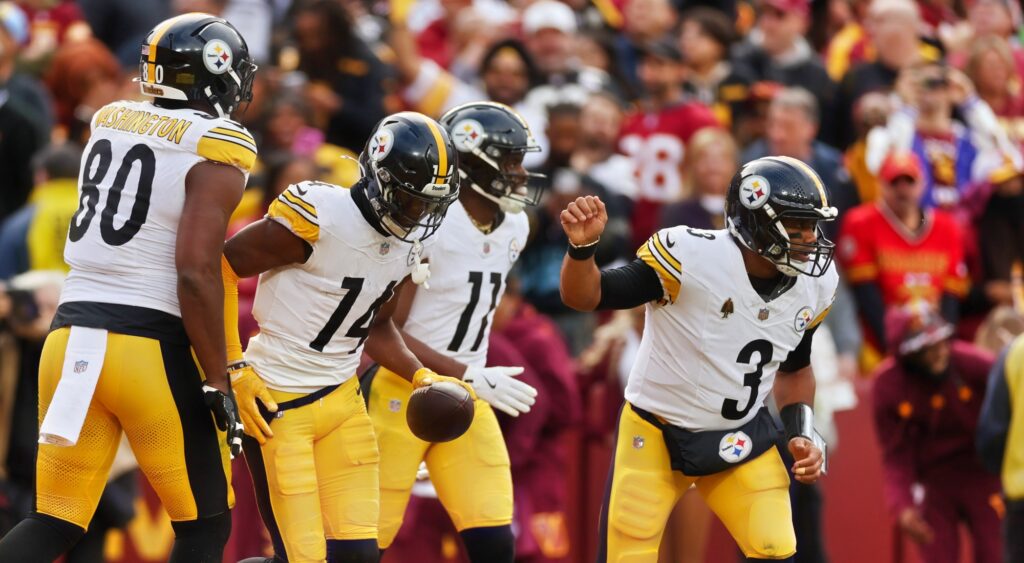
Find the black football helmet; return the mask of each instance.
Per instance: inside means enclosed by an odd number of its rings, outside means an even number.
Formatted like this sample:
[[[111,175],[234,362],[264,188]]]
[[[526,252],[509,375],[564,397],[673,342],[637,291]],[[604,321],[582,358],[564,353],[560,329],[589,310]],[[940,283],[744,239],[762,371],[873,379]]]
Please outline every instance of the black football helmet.
[[[462,181],[468,182],[473,189],[499,206],[501,210],[509,213],[522,212],[526,205],[537,205],[542,195],[543,187],[535,182],[531,186],[530,179],[543,176],[527,173],[521,164],[526,153],[540,150],[525,120],[513,109],[503,104],[492,102],[474,102],[455,107],[441,117],[440,122],[447,130],[460,155],[459,175]]]
[[[382,228],[394,236],[405,241],[423,240],[433,234],[440,225],[450,204],[458,198],[458,183],[453,175],[458,166],[458,155],[445,129],[429,117],[415,112],[400,112],[387,117],[378,123],[359,158],[361,172],[371,180],[367,185],[367,196]]]
[[[839,210],[829,205],[826,189],[818,174],[805,163],[791,157],[773,156],[758,159],[745,164],[732,179],[726,198],[726,221],[729,231],[746,247],[773,262],[781,273],[790,276],[804,274],[814,277],[822,276],[828,269],[833,259],[835,245],[824,236],[817,222],[835,220]],[[788,218],[815,221],[816,242],[809,244],[792,241],[781,221]],[[808,256],[804,260],[797,256]]]
[[[183,101],[201,101],[209,103],[220,117],[228,117],[242,103],[252,100],[252,84],[257,68],[250,55],[244,38],[228,21],[212,15],[201,13],[188,13],[163,21],[152,29],[142,43],[139,80],[142,94],[159,98]]]

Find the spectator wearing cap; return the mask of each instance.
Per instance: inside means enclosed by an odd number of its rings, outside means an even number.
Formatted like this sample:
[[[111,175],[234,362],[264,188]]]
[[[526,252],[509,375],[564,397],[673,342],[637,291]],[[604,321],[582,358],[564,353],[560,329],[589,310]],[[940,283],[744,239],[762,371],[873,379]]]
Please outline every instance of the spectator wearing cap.
[[[1024,403],[1021,398],[1021,391],[1024,387],[1024,335],[1018,335],[1002,353],[990,372],[987,390],[978,425],[977,439],[979,452],[986,467],[993,473],[1001,476],[1002,491],[1006,509],[1003,521],[1004,561],[1014,563],[1024,560],[1024,534],[1020,534],[1024,526],[1024,456],[1019,445],[1024,438]]]
[[[815,96],[819,112],[818,121],[823,125],[819,131],[821,135],[830,130],[832,108],[835,100],[836,86],[827,73],[822,63],[804,36],[807,31],[810,20],[810,0],[760,0],[756,27],[749,34],[746,42],[737,47],[734,59],[737,65],[744,67],[756,81],[774,82],[786,86],[802,86]]]
[[[4,99],[3,105],[10,104],[11,108],[29,120],[32,128],[41,143],[48,139],[53,123],[52,101],[48,92],[39,81],[29,74],[20,70],[17,65],[22,51],[29,40],[29,22],[21,7],[12,2],[2,1],[0,5],[0,94]],[[31,143],[29,147],[38,148],[37,144]],[[23,163],[29,162],[27,157]]]
[[[683,13],[679,41],[680,50],[685,54],[686,78],[683,86],[687,94],[713,109],[716,118],[726,127],[731,127],[733,114],[741,111],[749,93],[749,87],[754,79],[729,60],[730,49],[736,39],[732,21],[719,10],[706,7],[697,7]]]
[[[970,79],[942,62],[921,61],[902,70],[896,86],[899,103],[888,119],[884,134],[869,135],[867,149],[869,169],[877,169],[880,159],[872,159],[872,155],[882,155],[891,151],[914,151],[923,165],[925,188],[922,204],[926,207],[939,207],[949,211],[956,211],[969,184],[984,179],[985,163],[1000,162],[1005,156],[1019,165],[1023,164],[1019,148],[1012,144],[989,106],[976,95]],[[952,117],[955,107],[964,118],[963,124]]]
[[[78,178],[82,153],[78,145],[68,144],[46,147],[32,159],[31,165],[35,172],[36,182],[26,205],[0,224],[0,281],[30,270],[47,270],[68,272],[69,268],[63,258],[65,242],[71,219],[78,206]]]
[[[959,315],[960,300],[966,293],[967,281],[961,230],[954,217],[940,210],[923,208],[920,203],[924,187],[924,173],[917,155],[909,152],[889,154],[880,170],[881,197],[878,201],[865,203],[849,211],[840,229],[837,257],[847,281],[853,290],[859,315],[866,329],[865,337],[877,351],[882,350],[887,337],[883,311],[888,307],[896,306],[916,300],[925,300],[938,309],[948,321],[955,322]]]
[[[522,29],[525,46],[536,63],[542,83],[529,92],[526,102],[537,113],[543,113],[547,107],[562,103],[569,103],[581,106],[592,93],[615,89],[607,73],[598,69],[580,65],[573,55],[574,37],[578,30],[576,15],[569,6],[556,0],[541,0],[526,7],[522,17]]]
[[[959,559],[960,524],[964,524],[971,539],[974,562],[1000,563],[1002,557],[999,531],[1002,508],[999,479],[984,469],[977,453],[975,435],[989,371],[994,359],[987,353],[965,342],[952,340],[953,327],[927,306],[912,304],[890,310],[886,316],[889,357],[878,368],[873,386],[875,431],[883,453],[885,495],[889,511],[901,531],[918,545],[922,560],[931,563],[956,563]]]
[[[864,62],[851,66],[840,82],[837,95],[835,129],[832,136],[832,144],[844,149],[856,140],[856,132],[853,122],[853,113],[856,102],[866,93],[877,91],[887,92],[891,91],[901,70],[918,61],[922,54],[922,44],[918,34],[922,25],[918,5],[912,0],[872,0],[865,22],[865,29],[868,41],[867,52],[875,55]]]
[[[639,247],[657,229],[662,206],[683,200],[690,193],[683,179],[682,172],[687,146],[693,134],[705,127],[714,127],[719,125],[708,107],[685,98],[681,82],[685,71],[677,42],[666,38],[643,45],[639,73],[645,94],[636,111],[627,116],[619,144],[621,151],[633,160],[638,188],[632,215],[632,232],[633,248]]]

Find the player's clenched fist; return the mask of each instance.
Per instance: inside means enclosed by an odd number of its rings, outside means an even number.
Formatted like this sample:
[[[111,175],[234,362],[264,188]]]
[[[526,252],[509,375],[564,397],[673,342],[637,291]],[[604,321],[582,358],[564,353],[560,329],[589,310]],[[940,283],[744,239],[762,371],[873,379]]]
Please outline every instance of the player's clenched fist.
[[[608,217],[605,205],[598,196],[582,196],[569,203],[565,210],[561,211],[560,218],[561,224],[571,243],[575,246],[587,246],[597,242],[604,230]]]

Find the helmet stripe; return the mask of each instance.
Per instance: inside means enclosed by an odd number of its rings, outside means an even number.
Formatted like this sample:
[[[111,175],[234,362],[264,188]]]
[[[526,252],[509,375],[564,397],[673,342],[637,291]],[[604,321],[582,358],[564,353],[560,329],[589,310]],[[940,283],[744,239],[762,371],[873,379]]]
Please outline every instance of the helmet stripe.
[[[829,207],[826,192],[822,182],[818,174],[805,163],[799,159],[789,158],[786,161],[797,166],[799,168],[812,180],[819,193],[823,207]]]
[[[448,183],[446,179],[448,167],[448,157],[446,145],[439,129],[432,119],[426,118],[425,123],[432,134],[435,140],[438,150],[439,163],[434,184],[443,184]]]
[[[157,45],[169,28],[178,20],[184,17],[193,14],[183,14],[183,15],[165,20],[161,25],[154,30],[152,38],[148,45],[148,78],[147,82],[151,84],[155,82],[155,64],[157,52]]]

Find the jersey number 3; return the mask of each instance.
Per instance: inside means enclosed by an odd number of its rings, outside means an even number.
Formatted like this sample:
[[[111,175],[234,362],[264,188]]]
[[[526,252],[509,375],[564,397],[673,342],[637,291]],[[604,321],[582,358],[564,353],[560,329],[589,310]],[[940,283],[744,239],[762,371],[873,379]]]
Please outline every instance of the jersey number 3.
[[[745,406],[740,410],[739,401],[732,399],[726,399],[723,404],[721,412],[722,416],[729,420],[739,420],[744,418],[755,404],[764,368],[773,358],[773,346],[768,340],[758,339],[749,343],[741,349],[736,361],[742,364],[750,364],[753,358],[753,354],[757,353],[759,357],[754,370],[744,374],[744,387],[750,387],[749,396]]]
[[[130,241],[141,229],[148,215],[155,171],[155,155],[151,148],[143,144],[136,144],[124,155],[108,193],[100,221],[100,233],[104,242],[111,246],[121,246]],[[99,185],[107,175],[113,159],[111,143],[106,139],[95,142],[86,160],[81,185],[80,206],[72,217],[68,236],[69,242],[77,242],[84,237],[94,217],[100,195]],[[114,218],[118,215],[122,195],[129,175],[132,171],[137,161],[139,165],[138,185],[130,215],[121,227],[114,227]]]

